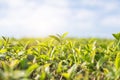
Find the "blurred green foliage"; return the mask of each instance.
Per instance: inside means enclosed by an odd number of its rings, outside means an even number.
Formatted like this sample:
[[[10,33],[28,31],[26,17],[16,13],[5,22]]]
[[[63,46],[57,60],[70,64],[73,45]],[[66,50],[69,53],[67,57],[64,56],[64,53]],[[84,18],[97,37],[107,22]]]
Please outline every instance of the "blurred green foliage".
[[[60,34],[54,35],[50,35],[50,37],[48,38],[34,39],[30,38],[18,39],[2,37],[3,39],[0,40],[0,80],[119,80],[120,78],[120,41],[119,37],[120,33],[114,34],[113,35],[115,38],[115,40],[109,39],[104,39],[88,38],[83,39],[71,38],[66,38],[64,37],[68,34],[66,33],[62,34],[64,35],[58,35]]]

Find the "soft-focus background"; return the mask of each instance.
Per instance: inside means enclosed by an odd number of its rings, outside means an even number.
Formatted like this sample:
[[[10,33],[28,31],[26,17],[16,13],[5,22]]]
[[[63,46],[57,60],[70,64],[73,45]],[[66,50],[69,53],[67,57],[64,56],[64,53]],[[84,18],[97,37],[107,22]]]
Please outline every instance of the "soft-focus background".
[[[18,38],[25,37],[45,37],[51,34],[69,32],[69,35],[67,36],[74,37],[95,37],[112,38],[112,33],[115,33],[120,31],[120,0],[0,0],[0,36],[5,36]]]

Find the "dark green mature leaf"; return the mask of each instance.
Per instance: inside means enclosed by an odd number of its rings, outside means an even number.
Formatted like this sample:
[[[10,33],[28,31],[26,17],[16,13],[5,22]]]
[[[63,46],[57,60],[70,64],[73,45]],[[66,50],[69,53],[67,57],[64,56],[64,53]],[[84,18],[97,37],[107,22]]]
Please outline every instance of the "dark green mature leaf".
[[[112,34],[116,40],[120,40],[120,31],[119,33],[113,34]]]
[[[2,37],[4,41],[5,40],[6,42],[6,39],[3,35]]]

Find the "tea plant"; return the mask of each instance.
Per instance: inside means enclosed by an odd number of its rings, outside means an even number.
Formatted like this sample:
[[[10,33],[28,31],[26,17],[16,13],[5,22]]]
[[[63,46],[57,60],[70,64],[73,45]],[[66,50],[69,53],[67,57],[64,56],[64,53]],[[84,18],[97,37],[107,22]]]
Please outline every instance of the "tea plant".
[[[100,39],[90,38],[88,39],[66,38],[66,35],[69,33],[65,33],[61,35],[57,34],[58,35],[50,35],[50,37],[49,38],[41,39],[21,39],[17,40],[4,37],[0,40],[0,80],[119,80],[120,78],[120,33],[114,34],[113,33],[113,38],[114,36],[115,40],[105,39]]]

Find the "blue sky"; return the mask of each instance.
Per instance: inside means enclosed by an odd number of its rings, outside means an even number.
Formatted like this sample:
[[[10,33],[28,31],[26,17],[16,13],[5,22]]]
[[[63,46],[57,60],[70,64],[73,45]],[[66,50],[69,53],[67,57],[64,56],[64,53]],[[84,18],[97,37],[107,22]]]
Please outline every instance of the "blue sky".
[[[101,37],[110,38],[112,37],[111,33],[116,33],[120,31],[120,1],[118,0],[0,0],[0,36],[5,36],[18,38],[23,37],[45,37],[51,34],[60,34],[65,32],[69,32],[69,35],[67,36],[76,37]]]

